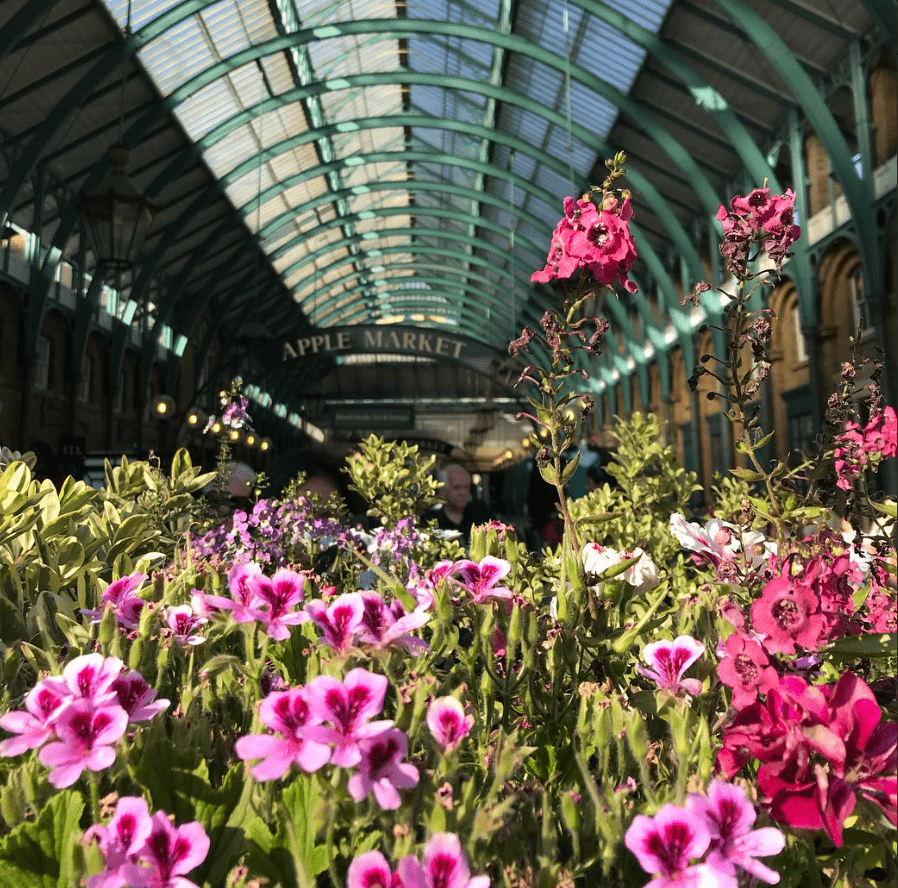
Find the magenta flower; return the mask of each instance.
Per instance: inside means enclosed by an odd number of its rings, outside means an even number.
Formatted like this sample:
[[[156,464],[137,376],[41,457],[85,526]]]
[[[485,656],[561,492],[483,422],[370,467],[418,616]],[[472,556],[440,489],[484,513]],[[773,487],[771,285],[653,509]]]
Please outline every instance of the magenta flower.
[[[393,726],[393,720],[370,721],[382,711],[388,683],[386,677],[369,672],[360,667],[350,671],[342,682],[330,676],[318,676],[306,686],[309,709],[318,719],[331,724],[311,727],[307,731],[308,736],[320,742],[335,744],[331,759],[332,763],[344,767],[353,767],[360,762],[362,755],[358,745],[360,740],[374,737]]]
[[[193,821],[176,827],[164,812],[156,812],[152,818],[152,829],[138,857],[138,862],[126,863],[120,869],[126,884],[134,888],[199,888],[184,876],[201,864],[209,853],[210,841],[201,824]]]
[[[276,640],[284,640],[290,637],[290,626],[297,625],[308,620],[308,615],[302,611],[294,609],[303,601],[305,578],[297,572],[285,568],[277,571],[270,579],[260,574],[250,576],[246,581],[254,599],[254,604],[248,608],[248,612],[256,619],[267,624],[267,635]]]
[[[454,572],[469,593],[471,602],[475,604],[480,604],[495,599],[508,599],[512,597],[512,591],[506,587],[496,584],[510,572],[510,565],[508,561],[490,556],[485,556],[479,563],[466,559],[461,560],[456,563]]]
[[[231,569],[228,575],[228,585],[231,597],[208,594],[201,594],[197,596],[202,600],[202,605],[208,612],[225,611],[230,612],[234,621],[238,623],[246,623],[254,621],[256,617],[250,612],[260,604],[256,597],[254,587],[250,585],[250,580],[255,577],[261,575],[261,569],[259,565],[253,562],[239,563]]]
[[[445,696],[435,699],[429,706],[426,718],[427,724],[433,736],[445,752],[455,749],[464,737],[468,735],[475,719],[470,716],[466,716],[463,706],[455,697]]]
[[[628,280],[628,273],[637,255],[628,224],[632,214],[630,202],[626,199],[619,207],[616,199],[610,199],[601,208],[585,197],[574,200],[571,196],[564,199],[564,215],[554,230],[545,267],[531,275],[531,281],[545,283],[558,279],[567,280],[586,270],[598,284],[611,286],[618,281],[631,293],[637,292],[636,286]]]
[[[63,679],[71,695],[76,698],[83,698],[97,705],[114,700],[115,696],[111,686],[122,671],[125,665],[121,659],[113,657],[105,658],[99,653],[80,656],[68,663],[63,670]]]
[[[138,595],[138,591],[148,578],[146,574],[136,572],[121,578],[110,584],[102,594],[101,599],[105,605],[110,605],[115,612],[118,623],[128,629],[132,630],[138,628],[141,613],[147,602]],[[102,620],[103,610],[85,610],[84,614],[91,617],[91,623],[98,623]]]
[[[369,851],[353,859],[348,869],[346,880],[346,888],[392,888],[395,884],[393,874],[385,857],[378,851]]]
[[[703,819],[711,835],[707,859],[708,866],[734,877],[738,875],[737,868],[760,880],[773,884],[779,883],[779,874],[755,859],[777,854],[784,849],[785,839],[781,831],[772,827],[753,829],[757,811],[749,801],[743,788],[720,780],[714,780],[708,786],[707,797],[692,793],[687,800],[687,809]]]
[[[198,633],[209,620],[196,614],[190,604],[176,607],[169,607],[166,612],[166,621],[173,634],[173,639],[177,645],[197,645],[203,643],[206,639]]]
[[[777,685],[778,675],[761,646],[755,641],[736,632],[727,638],[725,646],[725,656],[718,662],[717,671],[721,682],[732,689],[732,705],[738,709],[755,702],[759,693],[766,693],[767,689]]]
[[[365,591],[361,593],[363,603],[363,616],[359,631],[359,641],[380,650],[395,645],[400,645],[411,651],[426,651],[428,647],[427,643],[410,633],[419,628],[429,621],[430,617],[423,608],[418,607],[411,613],[407,612],[399,599],[394,599],[389,608],[380,593],[374,591]]]
[[[753,602],[751,609],[752,624],[755,631],[764,635],[763,646],[771,653],[795,654],[796,645],[812,651],[819,647],[826,629],[826,619],[820,611],[820,599],[811,587],[788,575],[789,563],[784,566],[784,573],[768,582],[762,591],[761,597]]]
[[[361,594],[355,592],[342,594],[328,606],[321,600],[310,600],[306,606],[306,612],[324,634],[323,642],[330,645],[337,651],[346,651],[351,647],[357,633],[362,627],[365,611],[364,601]]]
[[[458,836],[448,833],[438,833],[431,838],[425,847],[423,866],[412,856],[407,856],[400,861],[397,868],[403,888],[489,888],[490,882],[488,876],[471,877],[465,854],[462,849]]]
[[[389,728],[376,736],[361,740],[358,745],[362,755],[357,772],[350,777],[348,783],[349,795],[358,802],[373,792],[378,805],[385,810],[394,810],[401,805],[400,789],[409,789],[418,784],[419,776],[418,769],[403,760],[407,753],[408,740],[404,732],[395,728]]]
[[[127,728],[128,715],[118,704],[95,706],[89,699],[79,698],[66,707],[56,720],[54,727],[58,740],[47,744],[40,750],[39,758],[42,763],[52,769],[49,776],[50,783],[59,789],[71,786],[79,777],[85,768],[96,772],[109,767],[115,761],[116,753],[112,747],[122,736]]]
[[[0,727],[9,732],[20,736],[6,739],[0,743],[0,756],[15,756],[30,749],[38,748],[54,736],[53,724],[64,709],[72,702],[72,698],[62,678],[58,677],[44,678],[29,692],[25,699],[25,711],[11,711],[0,717]]]
[[[704,645],[692,637],[683,635],[672,641],[661,641],[648,644],[643,651],[643,657],[651,669],[638,664],[635,669],[642,675],[656,682],[659,687],[676,694],[682,689],[694,696],[701,694],[702,684],[698,679],[683,679],[683,673],[704,653]]]
[[[98,874],[91,876],[87,882],[87,888],[121,888],[126,882],[120,871],[121,867],[127,863],[133,863],[144,846],[152,831],[152,821],[146,801],[138,797],[120,797],[117,803],[115,813],[108,825],[97,824],[89,828],[84,835],[85,841],[96,840],[104,859],[104,869]]]
[[[144,678],[135,671],[130,671],[115,679],[112,686],[117,702],[127,712],[130,723],[146,721],[152,718],[169,707],[170,701],[163,698],[155,699],[156,691],[150,687]]]
[[[711,835],[703,819],[690,811],[668,804],[661,808],[653,818],[642,815],[636,816],[625,834],[625,845],[636,857],[645,872],[659,875],[648,884],[656,888],[698,888],[702,886],[721,886],[721,880],[715,878],[716,873],[705,865],[690,865],[690,860],[702,857],[710,844]],[[735,884],[731,879],[723,885]]]
[[[295,764],[308,773],[316,771],[328,762],[331,756],[331,747],[306,736],[308,726],[320,724],[321,720],[310,711],[305,688],[301,687],[282,692],[271,692],[260,704],[260,718],[262,723],[277,733],[247,735],[238,739],[235,745],[236,754],[243,760],[262,759],[252,770],[253,777],[261,781],[279,779]]]

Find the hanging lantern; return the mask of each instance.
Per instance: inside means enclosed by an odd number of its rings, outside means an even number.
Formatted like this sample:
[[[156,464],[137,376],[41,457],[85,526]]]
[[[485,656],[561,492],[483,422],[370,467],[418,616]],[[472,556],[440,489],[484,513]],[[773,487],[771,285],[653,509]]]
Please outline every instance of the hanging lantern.
[[[121,143],[109,147],[110,171],[98,187],[90,193],[79,194],[78,207],[84,216],[87,236],[97,264],[113,270],[125,270],[131,268],[139,255],[144,240],[156,213],[156,206],[139,192],[125,172],[129,156],[129,150]]]

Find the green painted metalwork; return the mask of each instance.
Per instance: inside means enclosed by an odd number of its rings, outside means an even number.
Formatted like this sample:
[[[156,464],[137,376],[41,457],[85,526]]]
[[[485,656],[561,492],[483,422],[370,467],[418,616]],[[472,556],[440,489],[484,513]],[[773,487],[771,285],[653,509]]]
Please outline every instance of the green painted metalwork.
[[[883,38],[887,43],[893,53],[898,53],[898,5],[892,0],[861,0],[861,1],[876,24]]]

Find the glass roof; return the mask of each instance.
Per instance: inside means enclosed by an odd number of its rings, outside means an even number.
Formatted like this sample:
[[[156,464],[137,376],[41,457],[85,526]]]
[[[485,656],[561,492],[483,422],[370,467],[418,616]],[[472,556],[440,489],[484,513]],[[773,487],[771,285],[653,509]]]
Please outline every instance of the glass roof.
[[[440,310],[425,316],[470,330],[478,317],[496,321],[487,337],[500,344],[516,332],[518,298],[527,298],[530,271],[542,265],[563,196],[581,191],[604,156],[597,148],[617,120],[618,106],[575,74],[580,69],[592,72],[623,95],[629,91],[644,61],[645,51],[587,9],[597,3],[538,0],[405,0],[220,0],[198,5],[169,0],[103,0],[120,27],[146,39],[137,55],[163,96],[172,99],[174,113],[311,322],[316,324],[365,323],[403,319],[431,290]],[[621,0],[614,9],[653,32],[658,32],[671,1]],[[572,117],[588,123],[588,139],[582,126],[572,126]]]

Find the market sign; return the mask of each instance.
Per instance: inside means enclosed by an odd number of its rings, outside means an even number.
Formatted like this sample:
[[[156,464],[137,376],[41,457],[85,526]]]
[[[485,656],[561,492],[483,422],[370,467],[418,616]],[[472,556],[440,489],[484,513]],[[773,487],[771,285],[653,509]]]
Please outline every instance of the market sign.
[[[414,408],[410,406],[389,407],[369,406],[339,406],[334,406],[330,414],[331,426],[336,429],[370,429],[379,430],[390,429],[394,430],[414,428]]]
[[[492,362],[503,357],[494,350],[476,341],[460,335],[424,328],[393,325],[366,325],[329,328],[312,332],[284,341],[280,347],[283,362],[321,357],[336,357],[342,355],[385,352],[436,358],[446,358],[469,364],[483,370]]]

